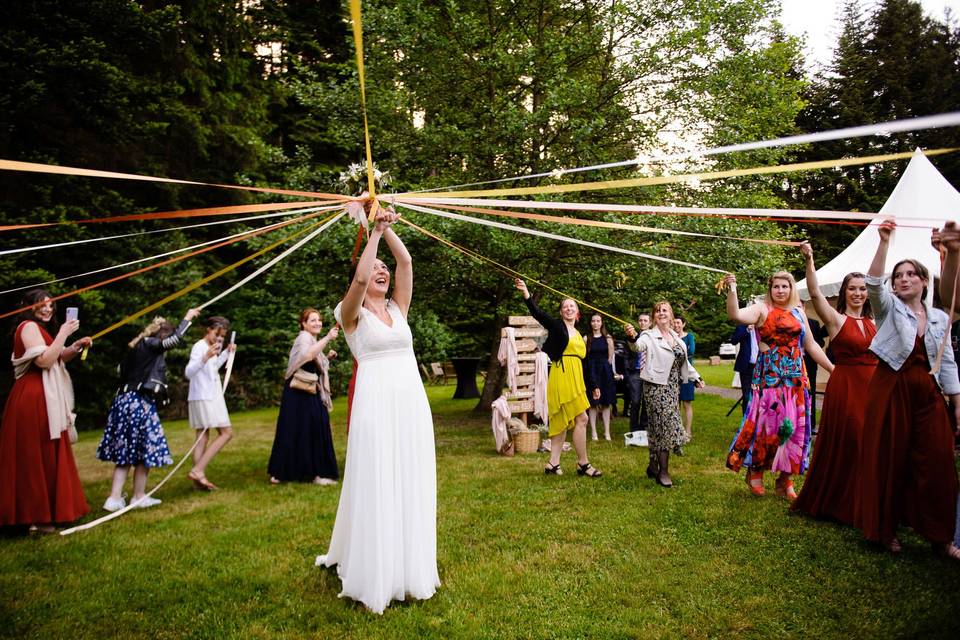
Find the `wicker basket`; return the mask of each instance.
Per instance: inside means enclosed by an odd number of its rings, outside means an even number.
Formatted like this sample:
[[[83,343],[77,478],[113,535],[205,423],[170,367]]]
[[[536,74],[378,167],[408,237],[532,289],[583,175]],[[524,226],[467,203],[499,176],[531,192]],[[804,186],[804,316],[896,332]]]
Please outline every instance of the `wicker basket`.
[[[538,450],[540,443],[540,432],[535,430],[519,430],[512,433],[516,454],[523,454],[534,453]]]

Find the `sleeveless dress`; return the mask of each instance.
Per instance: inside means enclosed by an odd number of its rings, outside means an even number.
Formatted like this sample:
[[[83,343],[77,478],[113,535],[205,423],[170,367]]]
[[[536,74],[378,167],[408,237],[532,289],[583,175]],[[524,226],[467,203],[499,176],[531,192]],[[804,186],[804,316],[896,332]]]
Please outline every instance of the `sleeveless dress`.
[[[436,560],[436,472],[432,416],[413,350],[411,330],[399,309],[391,300],[387,307],[394,326],[387,326],[376,315],[361,307],[356,330],[345,337],[358,365],[342,489],[328,554],[317,557],[317,565],[336,566],[343,587],[340,596],[357,600],[376,613],[381,613],[394,600],[431,598],[440,584]],[[342,322],[340,304],[335,311],[337,322]]]
[[[858,458],[863,429],[863,420],[869,397],[865,392],[873,376],[878,360],[868,349],[877,330],[875,323],[869,319],[862,319],[863,331],[856,319],[846,316],[841,329],[831,341],[831,347],[835,360],[835,368],[828,381],[819,422],[819,434],[809,471],[797,499],[791,508],[817,518],[830,518],[846,524],[853,524],[854,500]]]
[[[268,465],[268,475],[281,481],[311,481],[316,477],[339,480],[339,472],[333,442],[328,410],[320,393],[314,394],[292,388],[288,379],[284,384],[274,439]],[[323,375],[315,361],[309,361],[300,368],[310,373]]]
[[[550,369],[547,387],[547,402],[549,414],[549,436],[555,436],[573,427],[575,418],[588,409],[590,405],[584,381],[582,360],[586,354],[586,346],[580,333],[570,334],[568,343],[559,362],[553,362]]]
[[[785,310],[769,306],[766,320],[758,330],[758,340],[768,346],[768,350],[759,354],[755,365],[751,397],[746,415],[731,445],[727,458],[727,467],[736,472],[743,466],[755,471],[770,470],[800,475],[806,470],[810,443],[810,426],[807,420],[810,410],[809,386],[803,362],[802,344],[804,331],[799,309]]]
[[[943,397],[932,376],[922,337],[917,336],[913,350],[899,370],[895,371],[881,359],[865,395],[869,398],[863,422],[863,437],[860,451],[855,503],[854,523],[867,539],[884,543],[892,541],[900,524],[911,527],[915,532],[936,545],[953,541],[957,505],[958,481],[953,452],[954,435]]]
[[[49,429],[41,369],[32,363],[28,372],[15,381],[7,399],[0,428],[0,525],[19,525],[65,523],[77,520],[89,511],[78,473],[68,435],[64,432],[59,439],[51,439]],[[21,336],[26,321],[16,329],[14,340],[14,357],[20,358],[26,351]],[[43,327],[38,325],[43,339],[48,346],[53,340]]]
[[[669,451],[688,442],[682,425],[677,397],[680,384],[680,374],[685,356],[680,346],[676,345],[673,350],[674,358],[669,374],[667,384],[661,385],[646,380],[643,385],[644,402],[649,417],[647,432],[650,452]]]
[[[590,369],[591,378],[600,389],[600,399],[594,400],[592,396],[592,389],[587,391],[588,400],[591,406],[612,406],[615,401],[615,384],[612,365],[610,365],[607,338],[603,336],[597,337],[591,336],[589,342],[584,366]]]

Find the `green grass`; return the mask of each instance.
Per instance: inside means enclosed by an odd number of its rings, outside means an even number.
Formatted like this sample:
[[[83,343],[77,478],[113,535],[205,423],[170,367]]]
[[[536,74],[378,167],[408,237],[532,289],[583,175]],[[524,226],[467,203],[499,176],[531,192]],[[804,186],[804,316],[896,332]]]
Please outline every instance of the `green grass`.
[[[720,365],[711,366],[708,360],[701,360],[697,359],[695,363],[696,368],[707,385],[730,389],[734,374],[732,360],[721,361]]]
[[[544,477],[542,454],[503,459],[493,453],[488,417],[470,414],[474,401],[451,401],[452,386],[429,388],[435,415],[438,461],[438,557],[442,587],[430,601],[394,605],[379,617],[338,596],[339,583],[332,571],[313,567],[314,556],[327,548],[337,504],[339,488],[292,484],[269,486],[265,470],[274,428],[275,409],[233,415],[237,435],[207,472],[224,489],[212,494],[194,493],[182,473],[159,491],[164,504],[71,536],[10,537],[0,540],[0,634],[6,637],[61,638],[610,638],[957,637],[960,606],[960,565],[934,556],[923,541],[907,532],[904,553],[896,559],[864,543],[855,530],[790,515],[782,499],[750,497],[742,479],[722,467],[734,420],[722,418],[730,402],[704,393],[696,396],[695,440],[671,463],[676,489],[663,490],[644,477],[645,450],[622,447],[623,419],[616,420],[617,441],[591,445],[591,459],[606,475],[597,481],[575,476],[573,454],[564,454],[564,477]],[[107,493],[111,466],[93,460],[98,433],[83,433],[75,449],[88,500],[98,508]],[[183,422],[170,422],[166,427],[174,452],[186,451],[191,433]],[[340,400],[333,415],[339,459],[343,461],[345,410]]]

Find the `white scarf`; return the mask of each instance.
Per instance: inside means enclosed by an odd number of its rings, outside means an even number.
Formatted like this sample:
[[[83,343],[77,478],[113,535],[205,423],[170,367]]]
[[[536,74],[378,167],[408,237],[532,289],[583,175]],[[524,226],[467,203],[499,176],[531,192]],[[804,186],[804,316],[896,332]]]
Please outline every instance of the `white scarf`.
[[[315,346],[318,341],[313,335],[304,330],[299,333],[292,346],[288,360],[288,367],[285,373],[285,379],[291,378],[298,369],[311,360],[308,354],[309,350]],[[329,411],[332,407],[332,400],[328,373],[329,361],[321,350],[314,359],[320,372],[320,380],[318,386],[322,401]]]
[[[46,405],[50,437],[55,440],[60,438],[62,432],[69,431],[70,442],[76,442],[77,436],[75,427],[74,398],[72,382],[68,372],[62,361],[58,358],[48,369],[40,368],[42,373],[42,381]],[[33,361],[47,349],[47,345],[40,345],[29,348],[19,359],[11,355],[11,361],[14,367],[15,378],[19,379],[29,371]]]

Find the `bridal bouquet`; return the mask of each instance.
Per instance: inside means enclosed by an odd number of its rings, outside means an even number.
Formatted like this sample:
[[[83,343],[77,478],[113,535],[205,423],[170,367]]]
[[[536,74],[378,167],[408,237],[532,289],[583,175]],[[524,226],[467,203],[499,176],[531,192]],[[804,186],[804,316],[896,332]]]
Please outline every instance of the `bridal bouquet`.
[[[356,197],[361,195],[368,188],[367,165],[366,161],[359,163],[354,163],[349,166],[346,171],[340,173],[338,181],[345,194]],[[391,177],[389,173],[379,170],[374,162],[373,167],[375,186],[378,193],[384,188],[389,186],[391,182]]]

